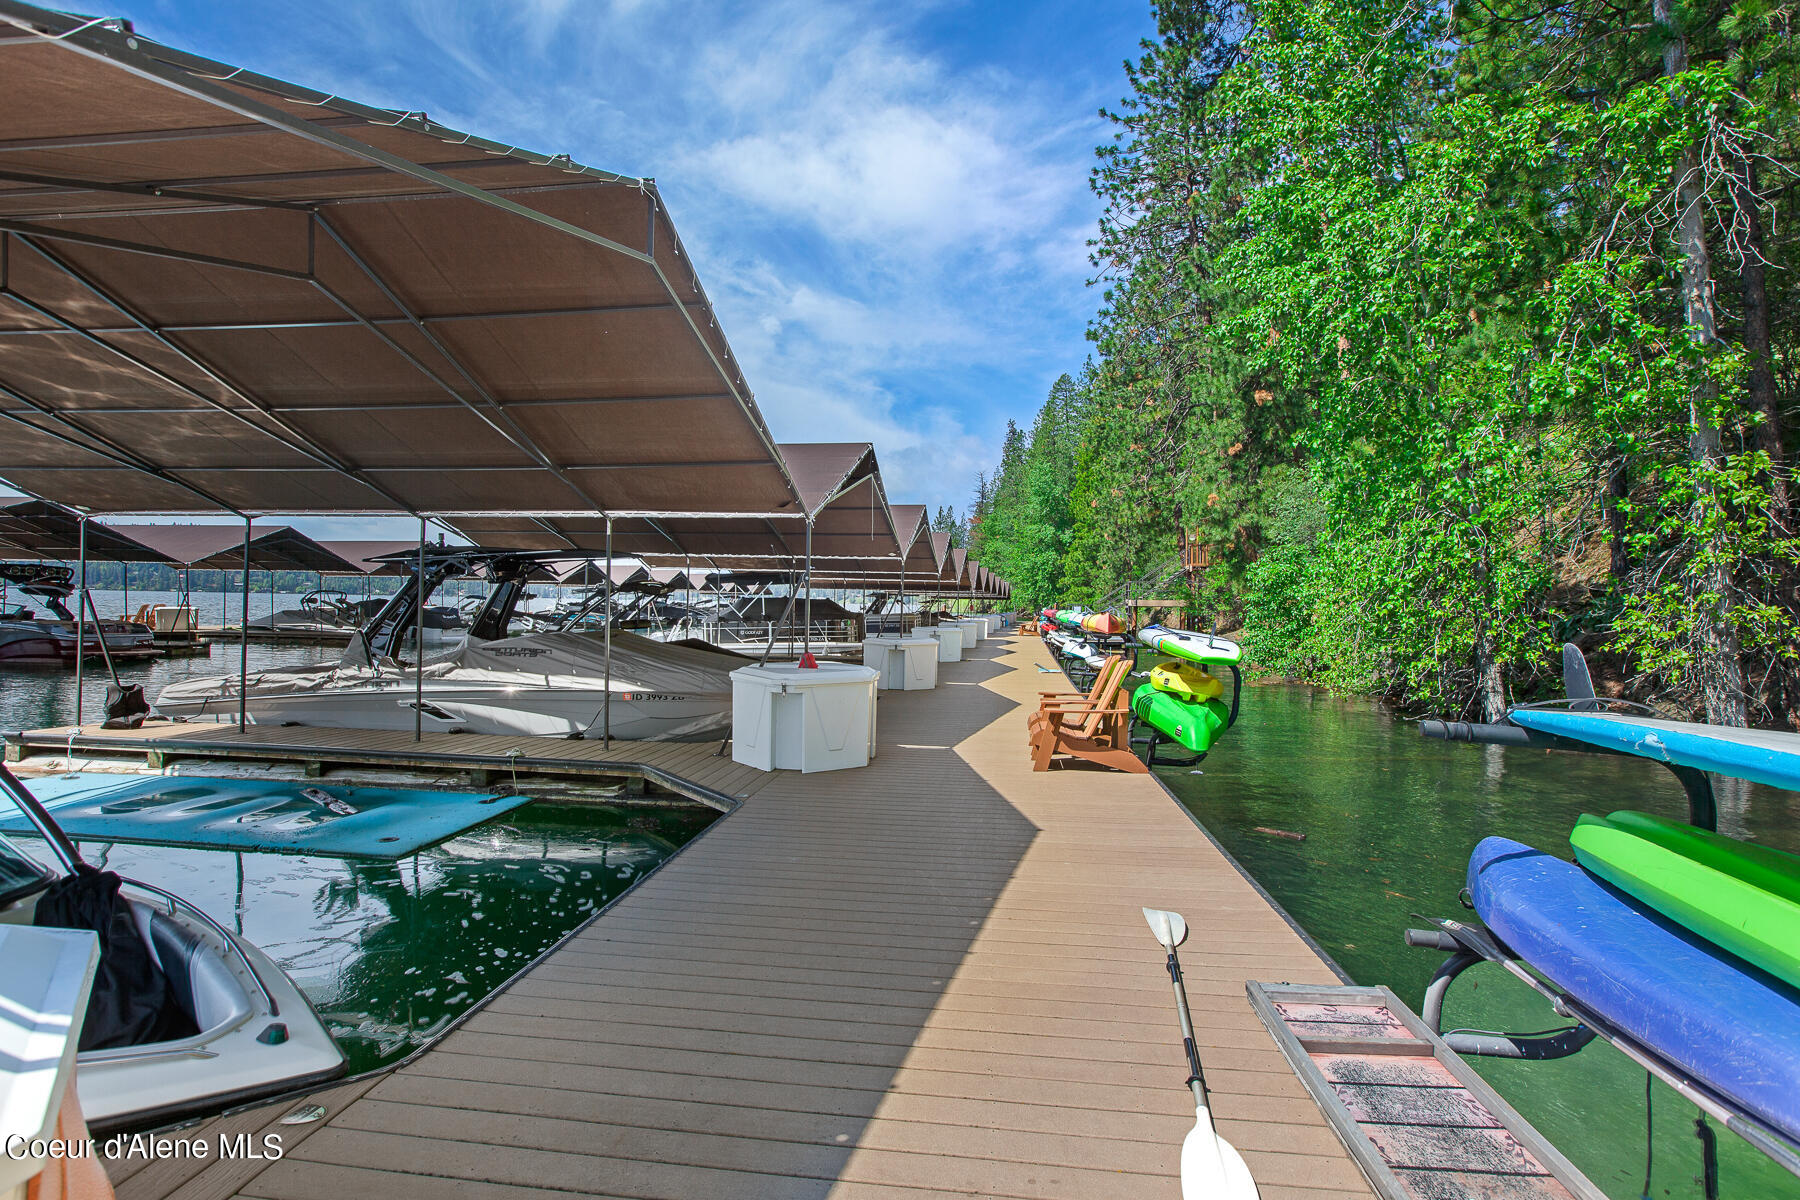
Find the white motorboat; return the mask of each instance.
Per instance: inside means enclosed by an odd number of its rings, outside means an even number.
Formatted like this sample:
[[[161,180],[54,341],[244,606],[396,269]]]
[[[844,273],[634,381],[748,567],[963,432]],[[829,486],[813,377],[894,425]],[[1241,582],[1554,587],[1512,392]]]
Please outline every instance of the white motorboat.
[[[164,997],[176,1008],[157,1027],[175,1037],[82,1050],[78,1055],[76,1081],[83,1112],[95,1133],[165,1124],[333,1079],[345,1073],[345,1060],[305,996],[275,962],[199,910],[163,890],[126,879],[117,893],[128,909],[137,935],[168,983]],[[0,835],[0,922],[32,925],[48,893],[85,867],[71,842],[39,803],[5,767],[0,765],[0,814],[12,825],[16,810],[37,830],[60,872],[29,854],[19,844]],[[91,1007],[83,1045],[100,1029]],[[116,995],[106,1008],[120,1007]]]
[[[445,578],[483,565],[495,586],[460,646],[425,661],[422,672],[396,656],[417,619],[418,580],[411,581],[351,644],[339,662],[253,674],[244,693],[245,714],[254,722],[411,731],[417,718],[424,728],[441,731],[569,737],[611,736],[628,740],[706,740],[726,735],[730,727],[731,671],[746,664],[742,657],[712,649],[664,643],[614,630],[608,671],[603,633],[552,631],[505,637],[534,558],[494,552],[439,554],[427,562],[426,597]],[[239,704],[239,678],[227,675],[169,685],[156,699],[156,709],[167,717],[235,719]]]
[[[351,633],[369,613],[344,592],[327,589],[318,589],[305,593],[297,607],[278,610],[261,617],[252,618],[249,623],[250,629],[279,633]]]

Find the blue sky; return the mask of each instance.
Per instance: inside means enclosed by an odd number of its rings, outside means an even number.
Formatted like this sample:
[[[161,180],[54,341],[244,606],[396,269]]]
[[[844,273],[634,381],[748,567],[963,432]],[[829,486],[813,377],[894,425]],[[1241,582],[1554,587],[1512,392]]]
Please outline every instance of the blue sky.
[[[75,7],[131,18],[148,37],[373,104],[424,111],[451,125],[612,170],[656,178],[765,414],[779,439],[874,441],[894,501],[965,505],[979,471],[996,459],[1007,419],[1029,423],[1054,378],[1087,357],[1084,329],[1097,303],[1084,248],[1099,212],[1086,184],[1094,146],[1111,134],[1096,114],[1124,91],[1121,63],[1152,30],[1147,0],[715,3],[672,0],[93,0]],[[351,534],[348,522],[318,522],[323,533]]]

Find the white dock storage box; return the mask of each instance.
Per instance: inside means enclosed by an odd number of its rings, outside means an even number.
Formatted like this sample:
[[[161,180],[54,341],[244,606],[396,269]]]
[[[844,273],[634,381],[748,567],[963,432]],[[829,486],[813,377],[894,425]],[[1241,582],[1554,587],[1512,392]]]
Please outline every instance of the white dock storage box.
[[[883,690],[929,690],[935,688],[937,679],[938,645],[935,640],[916,633],[912,636],[876,635],[864,640],[864,665],[880,672],[879,688]]]
[[[965,650],[978,645],[984,636],[986,631],[985,622],[978,618],[970,617],[957,618],[954,623],[960,626],[964,631],[964,644]]]
[[[785,663],[746,667],[733,671],[733,761],[763,770],[786,769],[814,772],[866,766],[873,756],[875,735],[875,693],[879,673],[865,666],[826,662],[813,669]]]
[[[964,638],[963,630],[958,625],[946,623],[934,626],[915,628],[915,634],[930,637],[938,644],[938,659],[940,663],[961,661]]]

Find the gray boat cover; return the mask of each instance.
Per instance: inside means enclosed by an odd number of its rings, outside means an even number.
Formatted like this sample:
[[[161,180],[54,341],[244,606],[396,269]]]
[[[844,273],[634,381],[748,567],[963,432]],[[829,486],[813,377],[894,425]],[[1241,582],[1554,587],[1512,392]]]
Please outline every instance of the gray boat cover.
[[[605,649],[601,634],[550,632],[490,642],[469,641],[425,662],[424,680],[458,684],[528,684],[566,690],[602,690],[606,685]],[[742,657],[723,652],[663,643],[628,633],[613,632],[611,683],[612,691],[717,698],[723,711],[730,711],[731,671],[746,664]],[[258,673],[249,678],[249,696],[264,696],[326,691],[367,686],[377,682],[414,681],[414,671],[388,658],[366,666],[360,659],[360,639],[355,639],[341,661]],[[158,704],[237,700],[238,678],[234,675],[194,679],[171,684],[158,696]]]
[[[731,692],[730,671],[746,664],[739,656],[684,645],[664,643],[617,630],[612,634],[611,677],[614,690],[695,696],[715,696],[728,704]],[[603,634],[552,632],[488,642],[470,642],[452,654],[461,670],[519,673],[559,679],[582,678],[590,686],[600,686],[607,673]]]

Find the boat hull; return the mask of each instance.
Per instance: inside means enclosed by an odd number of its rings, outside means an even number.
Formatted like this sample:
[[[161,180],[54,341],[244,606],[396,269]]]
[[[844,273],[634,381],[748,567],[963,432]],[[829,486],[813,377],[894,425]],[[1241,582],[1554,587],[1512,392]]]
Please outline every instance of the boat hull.
[[[1134,693],[1131,705],[1134,715],[1171,741],[1195,753],[1203,753],[1209,750],[1229,724],[1229,710],[1217,700],[1189,701],[1150,685],[1144,685]]]
[[[1181,700],[1192,703],[1219,698],[1223,693],[1223,683],[1198,665],[1176,661],[1166,661],[1151,668],[1147,675],[1150,685]]]
[[[1235,664],[1241,660],[1241,649],[1235,642],[1210,635],[1175,629],[1159,625],[1150,625],[1139,629],[1137,639],[1141,644],[1162,654],[1200,664]]]
[[[74,638],[42,627],[35,622],[0,622],[0,666],[62,666],[74,662]]]
[[[99,1134],[164,1125],[335,1079],[345,1073],[346,1061],[303,993],[273,961],[247,941],[233,937],[235,949],[224,944],[221,935],[185,914],[157,910],[157,920],[177,922],[192,939],[198,954],[215,959],[211,979],[237,985],[228,1016],[193,1038],[80,1053],[77,1058],[76,1082],[82,1109],[92,1132]],[[150,902],[131,897],[133,909],[143,925]]]

